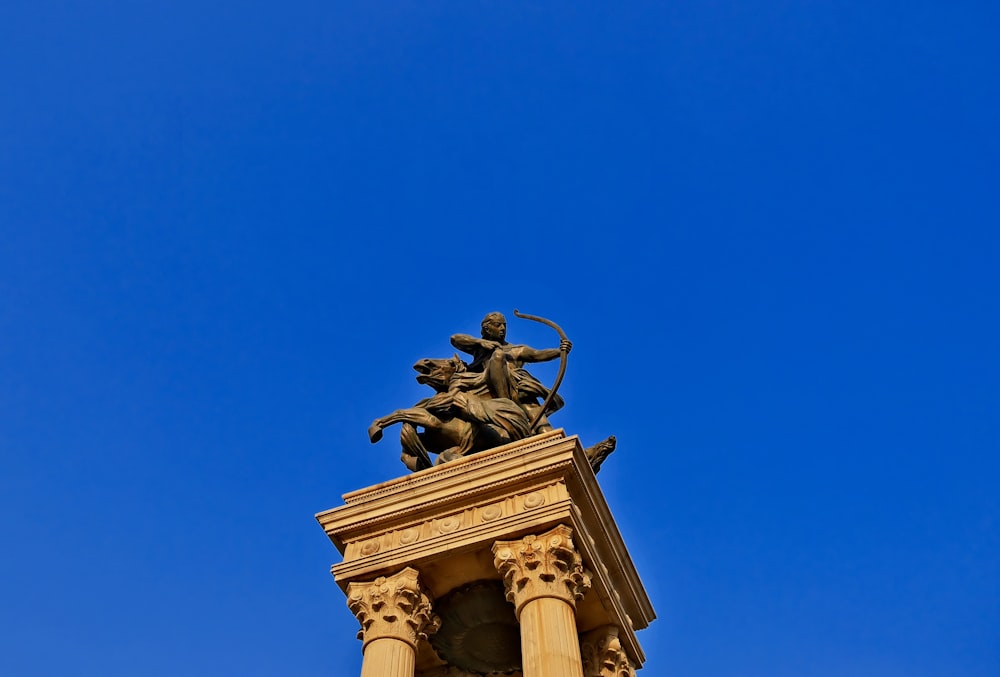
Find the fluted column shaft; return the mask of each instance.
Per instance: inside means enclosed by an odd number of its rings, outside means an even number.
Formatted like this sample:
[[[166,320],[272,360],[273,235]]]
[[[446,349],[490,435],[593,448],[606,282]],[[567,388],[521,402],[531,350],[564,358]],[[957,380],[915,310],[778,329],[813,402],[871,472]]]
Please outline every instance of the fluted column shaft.
[[[348,605],[362,625],[358,637],[363,640],[363,661],[361,677],[414,677],[416,648],[418,640],[425,639],[439,628],[439,620],[431,611],[430,600],[419,583],[417,570],[407,568],[390,577],[380,577],[371,582],[363,583],[352,582],[347,586]]]
[[[563,600],[547,597],[528,601],[522,609],[519,618],[522,646],[523,676],[528,677],[568,676],[582,677],[582,661],[573,608]]]
[[[582,677],[583,671],[579,640],[576,629],[575,602],[582,598],[590,586],[590,578],[572,541],[572,531],[568,526],[560,525],[543,534],[528,536],[516,541],[500,541],[493,545],[494,564],[504,579],[508,600],[514,603],[521,632],[523,677]]]
[[[396,638],[385,637],[373,640],[365,646],[361,677],[413,677],[415,669],[415,649],[407,643]]]

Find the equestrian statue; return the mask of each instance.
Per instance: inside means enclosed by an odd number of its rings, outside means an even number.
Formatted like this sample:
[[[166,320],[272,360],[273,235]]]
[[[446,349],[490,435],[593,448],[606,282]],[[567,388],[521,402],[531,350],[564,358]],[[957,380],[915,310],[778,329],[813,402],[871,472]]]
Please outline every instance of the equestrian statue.
[[[560,337],[559,347],[539,350],[526,345],[512,344],[506,341],[507,319],[499,312],[488,313],[482,321],[480,337],[457,333],[450,338],[452,347],[471,356],[469,364],[456,354],[451,358],[422,359],[413,365],[417,381],[432,388],[436,393],[406,409],[400,409],[375,420],[367,431],[373,444],[382,438],[384,428],[400,423],[401,460],[413,472],[551,430],[548,416],[562,408],[565,401],[556,393],[563,379],[572,344],[561,328],[552,321],[516,311],[514,316],[543,323],[557,331]],[[551,361],[558,358],[561,362],[553,387],[547,388],[524,368],[525,364]],[[614,435],[585,450],[591,466],[596,473],[604,460],[617,447]]]

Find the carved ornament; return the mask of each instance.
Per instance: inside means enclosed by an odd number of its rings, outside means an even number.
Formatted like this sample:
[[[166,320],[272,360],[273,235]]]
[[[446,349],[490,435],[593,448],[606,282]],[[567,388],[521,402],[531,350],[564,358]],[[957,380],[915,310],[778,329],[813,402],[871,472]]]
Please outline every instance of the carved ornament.
[[[572,606],[585,595],[591,584],[590,575],[583,567],[582,560],[572,541],[572,529],[564,525],[558,525],[548,532],[538,535],[531,535],[515,541],[498,541],[493,545],[494,565],[503,578],[506,590],[506,598],[515,605],[518,615],[525,604],[534,599],[552,597],[564,600]]]
[[[407,568],[392,576],[380,577],[369,583],[350,583],[347,590],[348,606],[362,625],[357,637],[363,640],[365,646],[375,639],[392,638],[405,642],[415,649],[419,640],[424,640],[436,631],[440,624],[438,617],[432,612],[430,600],[418,581],[418,572],[411,568]]]
[[[345,557],[347,561],[383,554],[398,548],[413,545],[419,541],[426,542],[483,524],[526,513],[567,497],[568,493],[564,485],[555,484],[536,488],[522,495],[514,495],[500,502],[477,507],[452,514],[448,514],[405,527],[365,536],[364,540],[351,542]]]
[[[588,633],[582,637],[581,646],[581,652],[585,677],[636,677],[636,671],[627,654],[622,647],[618,635],[619,629],[614,626],[604,626]]]

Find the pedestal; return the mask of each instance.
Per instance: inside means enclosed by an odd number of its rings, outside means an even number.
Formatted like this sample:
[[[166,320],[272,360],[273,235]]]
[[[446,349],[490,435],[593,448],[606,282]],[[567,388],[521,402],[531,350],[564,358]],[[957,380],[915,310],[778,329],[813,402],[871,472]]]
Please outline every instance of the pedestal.
[[[375,660],[386,668],[380,675],[430,677],[523,672],[524,677],[622,677],[641,667],[645,658],[635,634],[656,617],[578,439],[556,430],[344,495],[345,505],[317,514],[318,520],[344,559],[330,569],[363,626],[365,641],[365,675]],[[406,602],[388,615],[413,630],[412,635],[394,630],[369,640],[364,628],[372,612],[358,613],[358,591],[382,587],[405,571]],[[404,647],[413,649],[414,662],[410,667]]]

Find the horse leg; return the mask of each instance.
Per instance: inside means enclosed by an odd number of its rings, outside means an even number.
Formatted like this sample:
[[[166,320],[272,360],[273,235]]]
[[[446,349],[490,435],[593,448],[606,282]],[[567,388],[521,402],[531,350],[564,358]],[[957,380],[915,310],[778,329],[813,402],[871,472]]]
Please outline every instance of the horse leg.
[[[455,444],[439,454],[436,463],[441,464],[464,456],[474,450],[478,425],[456,418],[443,424],[441,433]]]
[[[401,427],[400,436],[400,440],[402,449],[401,460],[411,471],[415,471],[431,467],[432,464],[430,458],[429,453],[419,436],[414,426],[409,423],[403,423]]]

